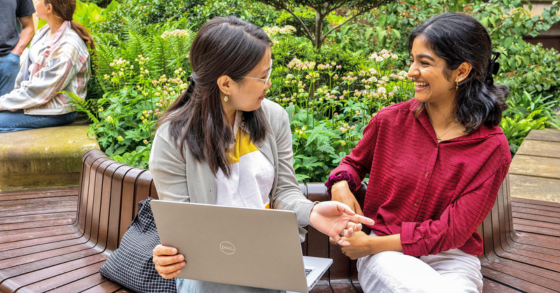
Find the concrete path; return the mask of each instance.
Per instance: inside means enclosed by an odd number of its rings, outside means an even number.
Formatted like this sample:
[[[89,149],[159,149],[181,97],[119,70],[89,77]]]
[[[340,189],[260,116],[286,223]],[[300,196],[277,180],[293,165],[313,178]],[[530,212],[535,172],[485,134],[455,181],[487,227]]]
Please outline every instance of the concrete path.
[[[544,130],[533,130],[523,142],[514,158],[510,167],[510,180],[511,196],[522,198],[548,201],[553,202],[560,202],[560,131],[556,130],[546,129]]]

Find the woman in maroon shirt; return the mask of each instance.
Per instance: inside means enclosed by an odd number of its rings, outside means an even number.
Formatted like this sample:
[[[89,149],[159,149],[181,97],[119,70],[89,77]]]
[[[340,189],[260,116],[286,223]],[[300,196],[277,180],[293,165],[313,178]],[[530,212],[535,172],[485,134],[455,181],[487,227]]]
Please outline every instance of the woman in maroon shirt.
[[[507,140],[499,126],[505,105],[503,100],[508,94],[507,87],[494,85],[492,75],[496,73],[499,65],[496,61],[499,53],[492,52],[490,38],[485,28],[473,18],[462,14],[446,13],[432,18],[414,30],[409,39],[409,47],[411,63],[408,75],[415,82],[415,96],[413,100],[382,109],[369,123],[360,142],[332,173],[326,185],[330,189],[333,199],[353,207],[358,213],[362,212],[352,192],[357,190],[367,173],[370,177],[362,214],[375,220],[370,236],[360,231],[348,240],[352,245],[341,249],[347,256],[358,261],[360,283],[366,292],[482,292],[482,278],[478,257],[483,251],[482,240],[476,230],[493,206],[500,186],[506,175],[511,161],[511,156]]]

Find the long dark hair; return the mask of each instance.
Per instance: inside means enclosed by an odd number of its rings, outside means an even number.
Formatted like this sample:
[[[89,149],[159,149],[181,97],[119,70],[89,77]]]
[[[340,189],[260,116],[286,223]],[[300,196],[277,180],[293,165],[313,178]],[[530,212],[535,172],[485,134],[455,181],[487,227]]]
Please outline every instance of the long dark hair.
[[[408,48],[411,52],[413,42],[417,36],[423,35],[427,40],[428,45],[437,56],[445,60],[446,64],[443,75],[450,81],[452,71],[457,69],[463,62],[467,62],[473,67],[467,78],[459,83],[456,95],[454,111],[455,119],[466,127],[466,132],[470,132],[483,124],[489,127],[500,125],[502,117],[502,111],[507,108],[504,100],[510,94],[507,86],[495,86],[492,75],[496,73],[500,65],[496,61],[498,54],[492,52],[490,36],[485,28],[475,19],[467,15],[456,13],[444,13],[430,19],[412,31],[409,39]],[[417,114],[426,106],[422,103],[417,110]]]
[[[170,135],[175,141],[181,150],[187,145],[196,160],[200,162],[207,162],[214,175],[221,169],[227,177],[231,174],[231,169],[226,156],[227,149],[235,139],[232,131],[226,122],[227,118],[223,109],[220,97],[220,90],[217,84],[217,80],[220,76],[227,75],[236,82],[242,82],[244,76],[254,69],[264,56],[268,47],[272,44],[267,35],[261,28],[232,16],[214,18],[203,25],[196,35],[190,50],[190,61],[193,73],[189,79],[191,81],[188,89],[179,96],[160,120],[160,125],[166,122],[170,123]],[[268,130],[264,111],[260,108],[255,111],[243,113],[244,121],[252,141],[258,143],[264,139]]]
[[[45,4],[49,4],[53,6],[54,13],[65,21],[69,21],[71,23],[71,27],[80,37],[91,49],[95,49],[95,44],[91,36],[85,27],[73,20],[73,15],[75,11],[76,7],[76,0],[44,0]]]

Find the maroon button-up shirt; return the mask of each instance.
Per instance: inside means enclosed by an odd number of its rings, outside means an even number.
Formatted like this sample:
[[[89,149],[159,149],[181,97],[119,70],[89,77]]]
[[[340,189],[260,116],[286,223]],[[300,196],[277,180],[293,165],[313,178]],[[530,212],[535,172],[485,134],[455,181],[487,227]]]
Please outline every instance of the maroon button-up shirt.
[[[491,209],[496,199],[499,188],[507,173],[511,161],[511,157],[507,139],[500,128],[482,126],[467,135],[438,143],[436,135],[425,110],[415,117],[414,110],[419,104],[415,99],[382,109],[371,121],[365,129],[363,137],[349,155],[345,157],[331,175],[348,172],[359,188],[361,182],[368,172],[370,176],[363,211],[365,215],[375,220],[375,224],[371,228],[378,235],[401,234],[401,242],[404,254],[415,256],[434,254],[457,248],[469,254],[479,255],[483,253],[482,237],[475,231]]]

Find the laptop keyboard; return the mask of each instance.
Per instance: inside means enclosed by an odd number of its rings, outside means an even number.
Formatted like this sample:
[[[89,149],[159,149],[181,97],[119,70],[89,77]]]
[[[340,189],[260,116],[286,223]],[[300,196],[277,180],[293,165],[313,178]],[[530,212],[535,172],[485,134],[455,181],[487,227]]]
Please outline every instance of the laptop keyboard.
[[[312,271],[312,269],[305,269],[305,275],[308,276]]]

